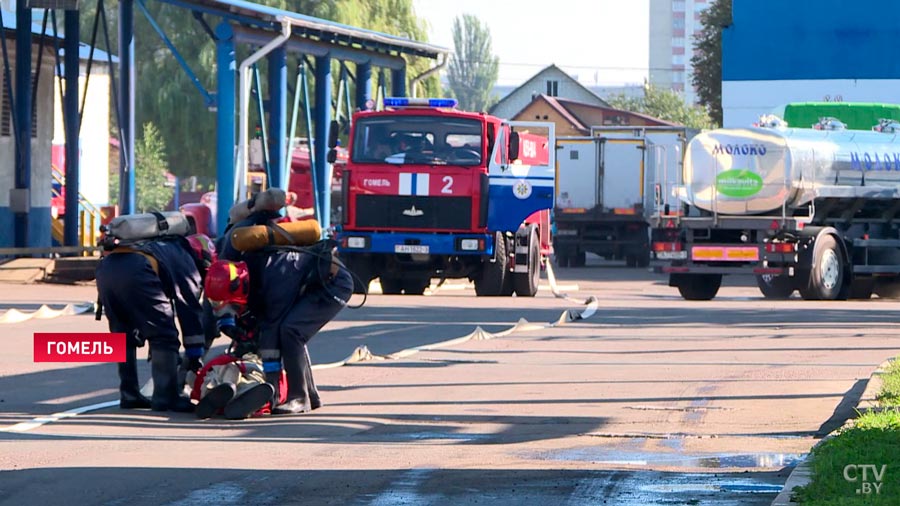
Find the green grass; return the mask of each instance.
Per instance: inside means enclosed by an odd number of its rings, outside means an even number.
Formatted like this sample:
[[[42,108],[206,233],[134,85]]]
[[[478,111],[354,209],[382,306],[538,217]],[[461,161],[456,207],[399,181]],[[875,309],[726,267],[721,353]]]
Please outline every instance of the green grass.
[[[882,377],[883,386],[878,396],[879,402],[885,410],[879,412],[868,412],[860,415],[851,428],[844,429],[815,448],[811,457],[812,481],[806,487],[794,489],[795,500],[807,506],[900,506],[900,361],[895,361],[888,368]],[[844,477],[845,465],[873,465],[879,470],[886,465],[879,493],[866,495],[857,492],[861,487],[861,481],[851,482]],[[876,483],[875,479],[870,476],[869,482]],[[850,475],[858,474],[851,471]]]
[[[887,367],[882,376],[882,387],[877,397],[880,404],[884,406],[900,406],[900,360],[895,360]]]

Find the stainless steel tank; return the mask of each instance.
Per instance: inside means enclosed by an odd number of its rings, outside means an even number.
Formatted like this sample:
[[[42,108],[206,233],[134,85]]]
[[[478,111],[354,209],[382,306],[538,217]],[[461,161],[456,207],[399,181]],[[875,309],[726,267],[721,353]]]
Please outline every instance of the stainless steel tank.
[[[755,128],[719,129],[701,133],[690,142],[685,155],[683,179],[688,202],[701,209],[718,213],[737,215],[760,214],[800,207],[821,194],[857,195],[859,188],[873,189],[878,188],[900,192],[900,135],[870,131],[848,130],[825,130],[790,128]],[[834,192],[835,189],[851,191]]]

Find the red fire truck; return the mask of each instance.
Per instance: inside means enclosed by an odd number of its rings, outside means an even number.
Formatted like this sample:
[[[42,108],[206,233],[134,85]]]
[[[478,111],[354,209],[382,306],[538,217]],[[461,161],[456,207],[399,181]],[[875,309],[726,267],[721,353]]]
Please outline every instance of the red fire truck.
[[[485,114],[457,110],[454,99],[385,98],[383,111],[366,111],[355,113],[349,144],[350,155],[342,174],[342,222],[338,234],[340,255],[360,280],[355,291],[363,291],[372,279],[380,278],[383,294],[422,294],[434,278],[468,278],[474,282],[477,295],[504,295],[535,296],[543,258],[551,253],[549,210],[553,207],[555,176],[555,131],[552,123],[512,122]],[[546,132],[546,137],[524,130]]]

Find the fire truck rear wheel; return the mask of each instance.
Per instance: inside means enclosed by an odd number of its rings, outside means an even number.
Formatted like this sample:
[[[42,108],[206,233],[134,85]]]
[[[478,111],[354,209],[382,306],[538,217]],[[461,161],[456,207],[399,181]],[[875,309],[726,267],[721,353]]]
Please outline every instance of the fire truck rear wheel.
[[[531,297],[535,296],[538,290],[540,271],[540,257],[539,238],[537,233],[537,229],[532,227],[528,237],[528,258],[527,263],[528,271],[513,273],[513,285],[516,295]]]
[[[475,279],[475,287],[476,295],[481,296],[497,296],[504,295],[505,289],[508,285],[508,278],[509,274],[508,270],[509,260],[507,250],[507,241],[505,236],[501,231],[495,234],[494,254],[494,261],[485,261],[482,267],[481,273],[479,277]]]

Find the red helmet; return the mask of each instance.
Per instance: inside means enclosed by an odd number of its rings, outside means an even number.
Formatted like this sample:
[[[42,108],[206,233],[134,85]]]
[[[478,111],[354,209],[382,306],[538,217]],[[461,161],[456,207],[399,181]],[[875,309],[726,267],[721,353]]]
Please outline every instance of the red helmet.
[[[196,262],[202,273],[207,271],[212,264],[217,261],[217,254],[214,242],[207,235],[198,233],[187,237],[187,240],[191,247]]]
[[[245,262],[236,262],[221,260],[217,260],[210,265],[205,282],[205,293],[214,308],[229,304],[246,305],[249,292],[249,271]]]

